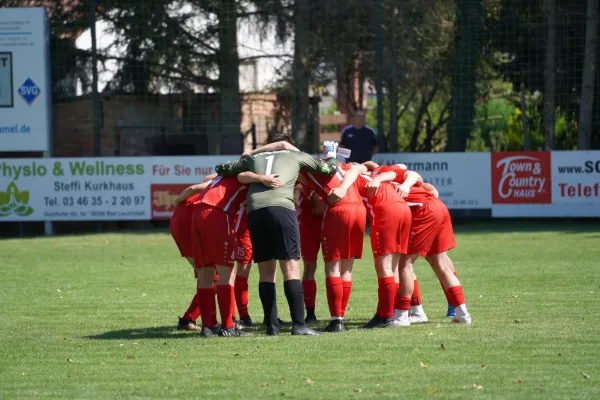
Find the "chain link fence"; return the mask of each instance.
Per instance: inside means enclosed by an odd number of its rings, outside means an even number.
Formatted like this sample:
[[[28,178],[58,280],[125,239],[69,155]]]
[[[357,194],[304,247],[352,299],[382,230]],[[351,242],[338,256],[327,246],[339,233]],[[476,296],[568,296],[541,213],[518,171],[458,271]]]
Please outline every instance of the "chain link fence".
[[[322,139],[336,139],[345,124],[351,124],[357,110],[367,110],[367,123],[379,133],[380,152],[485,151],[600,148],[599,124],[598,27],[598,0],[295,0],[268,0],[136,1],[128,0],[0,1],[1,6],[48,6],[51,19],[51,64],[53,88],[54,138],[55,156],[219,154],[235,154],[266,142],[269,135],[288,131],[303,150],[316,151]]]

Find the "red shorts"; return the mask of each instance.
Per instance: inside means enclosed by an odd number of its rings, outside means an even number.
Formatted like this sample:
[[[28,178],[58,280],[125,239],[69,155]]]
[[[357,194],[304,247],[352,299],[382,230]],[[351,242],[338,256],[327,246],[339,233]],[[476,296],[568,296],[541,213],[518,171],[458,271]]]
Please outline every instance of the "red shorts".
[[[300,244],[301,250],[301,255],[304,262],[316,262],[321,244],[321,234],[323,218],[322,216],[314,216],[311,211],[303,210],[299,217]]]
[[[408,250],[409,254],[418,254],[422,256],[430,256],[436,254],[442,253],[455,247],[455,239],[450,216],[447,208],[443,202],[436,198],[432,198],[424,201],[422,207],[411,207],[412,213],[412,220],[411,233]]]
[[[323,257],[325,262],[350,259],[354,258],[358,259],[362,258],[362,253],[364,241],[364,235],[366,227],[366,209],[362,203],[351,204],[328,208],[323,218],[322,238],[321,241]]]
[[[170,221],[170,232],[180,252],[181,256],[190,258],[193,257],[192,234],[192,218],[194,210],[194,207],[190,206],[186,206],[186,202],[182,202],[175,210]]]
[[[403,202],[395,202],[388,204],[384,207],[370,208],[371,218],[371,230],[370,235],[371,245],[374,257],[378,257],[393,253],[407,254],[411,223],[411,212],[407,203]]]
[[[236,216],[234,231],[236,242],[235,261],[245,264],[252,264],[253,255],[252,246],[248,227],[247,216],[242,208],[242,213],[238,212]]]
[[[230,216],[222,210],[218,208],[201,204],[194,209],[192,221],[192,237],[194,264],[195,268],[212,267],[217,265],[234,267],[234,259],[235,237],[229,223]]]

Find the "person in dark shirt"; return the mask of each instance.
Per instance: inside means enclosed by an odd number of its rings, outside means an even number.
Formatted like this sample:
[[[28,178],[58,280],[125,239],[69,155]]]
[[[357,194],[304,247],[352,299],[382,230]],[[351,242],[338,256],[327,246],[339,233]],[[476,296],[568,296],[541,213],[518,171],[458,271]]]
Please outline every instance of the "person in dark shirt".
[[[363,110],[358,110],[353,119],[353,125],[348,126],[343,129],[340,147],[351,150],[351,154],[347,162],[363,163],[372,160],[372,156],[377,152],[377,138],[375,130],[372,127],[365,125],[365,114]]]

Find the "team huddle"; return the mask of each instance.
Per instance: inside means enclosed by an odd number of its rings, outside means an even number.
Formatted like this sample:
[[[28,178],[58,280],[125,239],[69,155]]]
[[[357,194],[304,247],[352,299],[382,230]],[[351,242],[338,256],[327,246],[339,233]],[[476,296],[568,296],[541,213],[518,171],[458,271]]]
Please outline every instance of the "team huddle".
[[[203,183],[191,186],[182,192],[176,200],[177,207],[171,220],[171,233],[182,255],[193,265],[197,281],[197,291],[188,309],[179,320],[178,329],[197,330],[203,336],[250,336],[243,328],[254,324],[248,313],[248,278],[252,262],[257,263],[259,272],[259,292],[267,335],[279,335],[281,323],[277,309],[275,281],[278,261],[283,275],[285,295],[290,309],[292,335],[321,335],[308,325],[317,321],[315,311],[317,286],[315,279],[319,249],[325,263],[326,295],[331,319],[322,332],[345,332],[344,316],[352,289],[352,270],[354,259],[362,259],[367,217],[370,223],[370,240],[378,282],[378,304],[374,317],[365,325],[365,329],[399,327],[428,321],[422,306],[413,264],[420,257],[425,257],[438,278],[448,301],[448,316],[456,323],[471,324],[471,318],[467,310],[461,285],[447,251],[455,247],[453,228],[447,208],[438,198],[438,191],[403,164],[380,166],[373,162],[361,164],[337,162],[337,142],[323,143],[325,159],[317,159],[296,149],[285,135],[273,137],[269,144],[244,155],[238,160],[217,165],[214,174],[205,178]],[[303,260],[304,270],[301,276],[299,258]],[[236,304],[239,318],[235,319]],[[217,317],[218,304],[220,323]]]

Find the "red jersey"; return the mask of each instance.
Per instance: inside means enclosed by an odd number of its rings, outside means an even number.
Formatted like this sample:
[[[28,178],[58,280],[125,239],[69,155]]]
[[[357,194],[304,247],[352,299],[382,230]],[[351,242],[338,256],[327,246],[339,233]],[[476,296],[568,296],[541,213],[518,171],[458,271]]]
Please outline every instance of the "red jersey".
[[[199,197],[193,204],[196,205],[203,204],[215,207],[227,212],[235,213],[239,208],[240,204],[245,201],[246,197],[243,192],[248,188],[239,182],[236,177],[229,177],[225,178],[219,176],[211,181],[210,185],[203,191]]]
[[[338,162],[337,172],[332,176],[302,172],[306,179],[317,194],[324,199],[327,199],[327,197],[332,190],[340,187],[344,176],[346,172],[351,169],[350,165]],[[328,207],[334,207],[353,204],[360,204],[362,201],[361,197],[354,185],[352,185],[342,200],[334,204],[328,204]]]
[[[311,203],[310,200],[310,196],[312,192],[312,188],[308,185],[303,184],[299,182],[296,185],[296,189],[298,190],[299,194],[296,206],[297,214],[299,218],[303,213],[312,213]]]
[[[390,183],[384,182],[380,185],[378,192],[375,196],[368,197],[366,185],[373,179],[371,176],[365,175],[360,175],[353,186],[355,186],[365,204],[365,205],[376,208],[385,207],[389,204],[397,202],[404,202],[405,200],[397,193],[395,188]]]
[[[422,188],[419,184],[415,184],[417,185],[412,186],[408,196],[405,200],[410,203],[419,203],[427,199],[435,197],[433,193]],[[396,177],[393,182],[400,184],[404,183],[405,179],[404,179],[407,169],[402,168],[397,164],[387,166],[382,166],[378,168],[373,171],[372,175],[380,174],[386,172],[396,172]]]

